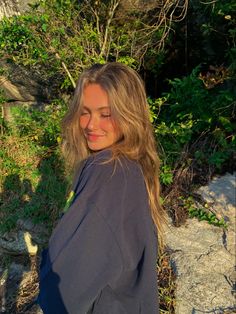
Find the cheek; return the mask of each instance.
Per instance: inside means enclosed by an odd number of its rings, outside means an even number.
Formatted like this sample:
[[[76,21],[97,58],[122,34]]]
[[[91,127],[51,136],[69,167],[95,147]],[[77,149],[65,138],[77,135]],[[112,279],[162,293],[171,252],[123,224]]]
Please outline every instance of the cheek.
[[[88,123],[88,117],[84,116],[81,116],[79,119],[79,123],[81,128],[84,129],[85,129]]]
[[[110,133],[118,133],[119,128],[118,127],[116,122],[112,119],[106,119],[108,120],[104,119],[106,120],[101,120],[100,123],[100,128]]]
[[[113,125],[112,121],[106,119],[102,119],[104,120],[101,120],[99,124],[101,129],[102,129],[109,132],[113,132],[114,128],[114,123]]]
[[[111,120],[109,121],[101,121],[100,124],[100,128],[107,132],[111,135],[115,137],[116,138],[120,138],[120,132],[119,128],[115,122]]]

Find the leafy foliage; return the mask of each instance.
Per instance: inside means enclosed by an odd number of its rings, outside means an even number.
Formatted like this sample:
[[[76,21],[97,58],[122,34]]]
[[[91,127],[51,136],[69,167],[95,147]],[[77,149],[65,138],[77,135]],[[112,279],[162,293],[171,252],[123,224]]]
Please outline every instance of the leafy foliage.
[[[158,24],[161,10],[157,2],[155,7],[145,7],[145,11],[136,7],[122,8],[120,1],[84,1],[80,2],[72,0],[63,1],[53,0],[47,1],[43,0],[33,5],[31,11],[23,15],[1,20],[0,26],[1,58],[22,65],[36,69],[46,78],[56,77],[57,89],[68,93],[72,92],[73,81],[84,68],[96,62],[119,61],[138,69],[144,60],[144,67],[151,69],[155,78],[160,72],[160,67],[167,62],[168,50],[161,50],[163,40],[170,45],[169,37],[163,37],[168,22]],[[169,80],[169,90],[156,99],[148,98],[151,114],[150,118],[154,126],[162,161],[160,178],[163,186],[170,186],[175,180],[175,175],[185,152],[190,153],[184,162],[189,164],[194,160],[199,166],[206,165],[212,166],[219,171],[232,157],[235,150],[235,111],[236,93],[234,89],[235,80],[235,5],[233,0],[224,3],[217,2],[211,3],[190,2],[188,25],[190,32],[190,39],[195,33],[195,27],[191,22],[191,14],[196,14],[196,24],[200,33],[196,51],[195,59],[203,62],[195,67],[189,75]],[[32,153],[40,160],[46,160],[55,167],[54,161],[59,159],[57,150],[60,139],[60,121],[66,109],[65,105],[57,100],[43,109],[21,107],[11,109],[15,119],[16,128],[11,129],[1,121],[1,132],[6,143],[12,137],[24,139]],[[4,169],[9,176],[13,168],[13,174],[19,175],[19,181],[23,180],[23,173],[15,159],[10,158],[5,147],[2,152]],[[215,43],[224,45],[225,49],[219,54],[213,47]],[[31,181],[42,175],[32,168]],[[33,210],[26,206],[29,215],[33,214]],[[220,64],[218,62],[221,57],[225,61]],[[214,33],[214,42],[210,39]],[[171,5],[168,12],[170,16]]]
[[[161,147],[167,157],[169,165],[173,165],[178,157],[181,153],[186,145],[190,147],[203,136],[209,138],[207,145],[203,145],[200,150],[195,150],[195,157],[200,164],[204,162],[215,165],[218,169],[228,160],[235,150],[236,146],[234,130],[236,129],[235,115],[236,101],[236,92],[223,86],[217,86],[212,89],[207,89],[199,77],[200,67],[196,67],[191,74],[192,75],[170,81],[171,91],[165,94],[165,102],[161,101],[161,110],[159,105],[153,106],[151,104],[152,114],[155,120],[155,131]],[[225,83],[229,84],[231,81],[229,80]]]
[[[193,59],[196,59],[198,63],[217,64],[219,65],[224,64],[229,66],[235,72],[235,58],[236,48],[235,44],[236,28],[236,5],[234,0],[228,0],[226,1],[191,1],[189,9],[188,30],[191,35],[191,44],[192,48],[191,52],[193,55]],[[201,45],[198,45],[200,41]]]
[[[60,121],[66,107],[64,103],[56,100],[52,104],[40,109],[36,108],[18,107],[14,108],[15,126],[6,128],[3,125],[3,133],[1,137],[0,162],[1,165],[0,170],[1,203],[0,218],[1,216],[0,230],[4,232],[14,228],[18,219],[24,217],[33,219],[34,223],[44,222],[51,228],[58,217],[64,206],[66,192],[67,180],[64,176],[63,165],[57,144],[60,140]]]
[[[224,219],[223,218],[219,219],[217,217],[215,213],[206,210],[208,209],[201,207],[197,207],[194,203],[194,201],[192,197],[184,198],[182,196],[183,205],[187,210],[191,218],[195,217],[196,218],[200,221],[206,221],[210,224],[220,227],[227,228],[227,225]]]
[[[45,147],[52,147],[56,145],[60,142],[60,122],[66,110],[66,106],[65,103],[58,100],[54,100],[50,105],[46,105],[43,109],[24,106],[18,107],[14,107],[12,110],[17,127],[16,131],[19,137],[25,136],[30,139],[39,144]]]
[[[49,77],[52,72],[58,81],[58,87],[68,90],[74,85],[74,81],[82,70],[94,63],[103,63],[107,61],[119,61],[136,68],[140,66],[148,48],[152,46],[154,56],[158,55],[160,50],[164,45],[164,39],[169,34],[170,27],[166,25],[166,14],[179,9],[180,17],[185,14],[185,6],[178,7],[171,4],[160,9],[158,1],[154,6],[135,7],[131,5],[122,7],[121,0],[97,1],[73,1],[43,0],[31,6],[31,11],[23,15],[3,19],[0,24],[1,57],[26,66],[35,66],[45,77]],[[168,18],[169,24],[174,16],[170,14],[172,18]]]

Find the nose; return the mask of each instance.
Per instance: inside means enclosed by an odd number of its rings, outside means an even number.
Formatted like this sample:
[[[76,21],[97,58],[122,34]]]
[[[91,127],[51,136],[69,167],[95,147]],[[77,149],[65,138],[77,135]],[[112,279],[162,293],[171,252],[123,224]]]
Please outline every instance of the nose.
[[[91,114],[90,117],[90,118],[87,125],[87,129],[92,131],[93,130],[99,129],[98,128],[99,122],[97,117],[96,116]]]

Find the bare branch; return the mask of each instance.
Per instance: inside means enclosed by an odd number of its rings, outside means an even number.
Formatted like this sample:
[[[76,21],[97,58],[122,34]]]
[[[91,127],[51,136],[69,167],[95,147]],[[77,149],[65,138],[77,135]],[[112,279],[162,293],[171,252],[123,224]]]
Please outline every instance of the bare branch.
[[[108,36],[110,24],[111,24],[114,14],[117,8],[120,3],[120,0],[112,0],[111,3],[111,5],[109,9],[108,18],[106,25],[104,37],[103,42],[103,44],[101,48],[100,56],[103,56],[106,48]]]

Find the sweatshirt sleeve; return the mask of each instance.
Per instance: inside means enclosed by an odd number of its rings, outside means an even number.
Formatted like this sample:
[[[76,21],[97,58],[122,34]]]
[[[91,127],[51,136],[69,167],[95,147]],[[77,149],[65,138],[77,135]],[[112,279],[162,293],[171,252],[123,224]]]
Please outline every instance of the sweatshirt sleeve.
[[[58,313],[83,314],[87,313],[92,306],[94,301],[98,298],[102,289],[117,279],[122,271],[122,263],[121,256],[119,249],[111,231],[97,209],[95,204],[90,204],[92,210],[84,218],[80,225],[61,250],[57,254],[53,261],[53,252],[50,252],[50,246],[49,249],[48,260],[45,267],[51,266],[51,269],[45,270],[40,273],[45,276],[41,279],[41,288],[40,305],[45,313]]]

